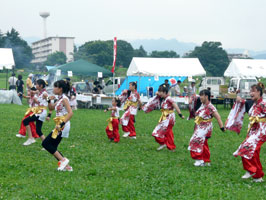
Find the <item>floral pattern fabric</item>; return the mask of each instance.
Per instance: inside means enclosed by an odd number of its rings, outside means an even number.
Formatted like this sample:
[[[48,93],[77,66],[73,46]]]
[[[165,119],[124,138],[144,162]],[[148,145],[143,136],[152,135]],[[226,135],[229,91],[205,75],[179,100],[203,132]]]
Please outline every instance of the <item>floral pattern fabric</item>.
[[[255,123],[251,128],[249,124],[250,129],[248,133],[246,138],[239,147],[233,154],[235,156],[239,156],[243,157],[247,159],[251,159],[253,156],[257,146],[259,142],[265,142],[266,140],[266,123],[264,122],[257,122],[259,123]],[[266,102],[265,102],[261,99],[254,103],[253,105],[249,111],[249,117],[253,117],[264,118],[266,117]]]
[[[155,128],[153,131],[152,136],[161,138],[165,138],[165,136],[168,126],[170,125],[174,126],[175,122],[175,112],[171,113],[166,117],[166,119],[160,122],[159,123]],[[167,96],[166,98],[162,100],[161,105],[161,109],[168,110],[174,110],[174,109],[173,105],[174,101],[170,96]],[[154,99],[153,103],[150,104],[151,109],[152,108],[156,105],[158,105],[157,103],[161,102],[157,100],[159,99],[158,97]],[[147,110],[149,110],[148,108]]]
[[[138,107],[132,105],[131,107],[130,105],[122,116],[120,120],[120,122],[123,126],[127,126],[129,121],[130,115],[137,115],[137,113]],[[119,97],[120,101],[121,99],[121,103],[125,103],[127,99],[128,100],[132,102],[138,102],[140,98],[140,97],[137,91],[133,92],[132,91],[128,97],[128,90],[124,90],[120,96]]]
[[[207,122],[202,122],[199,124],[195,124],[194,132],[190,140],[190,144],[189,145],[188,150],[200,153],[203,151],[203,147],[204,145],[205,139],[211,137],[212,132],[213,128],[213,125],[211,121]],[[206,104],[202,104],[200,108],[195,112],[196,117],[199,117],[205,120],[211,119],[213,117],[213,113],[218,111],[216,109],[211,103]]]
[[[245,106],[245,101],[240,101],[242,102],[235,102],[235,104],[233,106],[225,123],[225,127],[228,131],[229,130],[233,131],[239,134],[242,128],[243,124],[244,115],[246,111]]]

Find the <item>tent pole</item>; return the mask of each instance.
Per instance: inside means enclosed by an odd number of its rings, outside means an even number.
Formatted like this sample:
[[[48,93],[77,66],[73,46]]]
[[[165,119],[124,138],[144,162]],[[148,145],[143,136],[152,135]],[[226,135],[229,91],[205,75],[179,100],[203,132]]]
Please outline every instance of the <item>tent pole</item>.
[[[128,86],[128,77],[127,75],[126,82],[126,89]]]
[[[6,91],[8,88],[8,69],[5,70],[7,70],[6,77]]]
[[[140,94],[140,75],[139,77],[139,84],[138,82],[139,86],[139,91],[138,91]]]
[[[206,72],[205,75],[205,84],[204,88],[207,89],[206,86],[206,80],[207,82],[206,77]]]
[[[113,98],[115,95],[114,89],[115,79],[115,72],[113,72]]]

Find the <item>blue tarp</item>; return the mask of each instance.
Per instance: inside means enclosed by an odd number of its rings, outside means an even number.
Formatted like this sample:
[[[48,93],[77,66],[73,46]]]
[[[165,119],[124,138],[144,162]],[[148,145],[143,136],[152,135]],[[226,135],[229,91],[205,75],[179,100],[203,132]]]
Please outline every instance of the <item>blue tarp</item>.
[[[46,66],[46,67],[48,71],[51,69],[56,68],[56,66]]]
[[[163,84],[165,79],[167,79],[169,80],[169,84],[172,85],[172,82],[177,82],[179,79],[182,83],[187,77],[181,77],[177,76],[169,77],[162,76],[164,77],[158,77],[159,80],[158,81],[154,80],[156,78],[152,76],[146,77],[148,76],[128,76],[121,85],[119,89],[117,90],[115,94],[118,95],[120,95],[123,90],[128,89],[129,89],[129,83],[132,82],[137,82],[137,87],[138,85],[137,92],[138,90],[139,94],[143,94],[145,97],[147,94],[147,87],[153,87],[153,91],[156,92],[161,84]]]

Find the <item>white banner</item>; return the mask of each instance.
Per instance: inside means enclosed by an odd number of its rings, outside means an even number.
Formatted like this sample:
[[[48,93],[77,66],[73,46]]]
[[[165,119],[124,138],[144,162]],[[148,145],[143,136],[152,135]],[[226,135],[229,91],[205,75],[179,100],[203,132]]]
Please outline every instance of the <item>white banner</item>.
[[[72,71],[68,71],[68,77],[73,77],[73,72]]]

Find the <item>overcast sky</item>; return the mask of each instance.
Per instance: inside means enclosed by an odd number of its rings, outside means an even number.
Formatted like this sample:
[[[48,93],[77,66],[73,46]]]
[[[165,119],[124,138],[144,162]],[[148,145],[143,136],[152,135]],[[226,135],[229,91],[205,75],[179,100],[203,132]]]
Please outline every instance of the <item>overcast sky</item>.
[[[221,41],[224,48],[242,48],[254,50],[266,50],[266,0],[6,0],[1,2],[0,11],[0,31],[5,32],[13,27],[18,30],[23,37],[38,37],[42,38],[43,33],[42,26],[42,20],[39,16],[39,11],[50,11],[50,16],[47,21],[48,36],[71,36],[75,37],[75,43],[81,44],[87,41],[100,39],[102,40],[111,39],[116,36],[120,39],[130,40],[139,39],[154,39],[161,38],[170,39],[174,38],[180,41],[189,42],[193,42],[200,44],[204,41]]]

